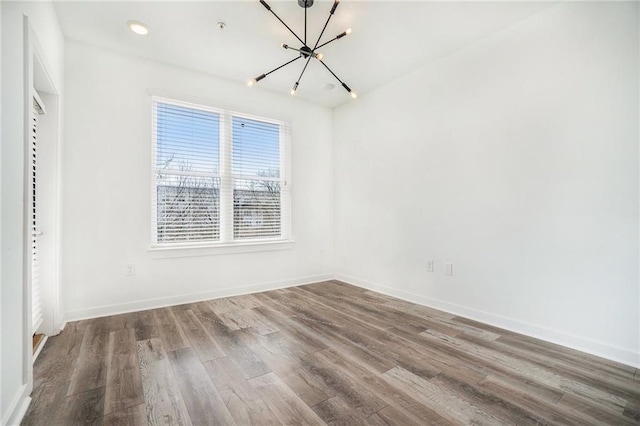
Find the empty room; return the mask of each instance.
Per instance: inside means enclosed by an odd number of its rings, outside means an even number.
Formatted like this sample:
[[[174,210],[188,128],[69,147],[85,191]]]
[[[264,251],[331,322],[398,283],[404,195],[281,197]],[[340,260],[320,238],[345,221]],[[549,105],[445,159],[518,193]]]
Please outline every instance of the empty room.
[[[0,192],[0,425],[640,425],[640,2],[630,1],[418,1],[304,0],[188,1],[0,1]]]

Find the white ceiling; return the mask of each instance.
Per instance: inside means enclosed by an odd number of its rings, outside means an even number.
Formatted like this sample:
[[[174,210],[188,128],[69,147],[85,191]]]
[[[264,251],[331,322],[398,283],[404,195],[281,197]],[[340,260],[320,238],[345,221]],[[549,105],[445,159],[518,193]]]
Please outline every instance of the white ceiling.
[[[246,86],[248,80],[270,70],[295,57],[295,52],[279,47],[282,42],[298,47],[299,43],[277,19],[256,1],[141,1],[114,2],[110,1],[57,1],[55,5],[64,34],[68,38],[117,51],[184,67],[229,79]],[[339,77],[361,96],[367,92],[417,68],[508,27],[550,6],[549,2],[466,2],[366,1],[342,0],[323,37],[323,42],[351,27],[354,33],[321,49],[327,63]],[[352,100],[331,74],[314,59],[309,65],[296,95],[322,105],[333,107]],[[287,95],[305,65],[302,59],[266,77],[258,86]],[[304,11],[295,0],[283,1],[267,0],[273,10],[302,38]],[[317,1],[308,11],[308,40],[317,38],[325,22],[333,1]],[[126,26],[128,20],[141,20],[150,26],[150,35],[137,37]],[[222,32],[216,25],[221,20],[228,25]],[[328,91],[323,88],[328,83],[336,84],[335,89]]]

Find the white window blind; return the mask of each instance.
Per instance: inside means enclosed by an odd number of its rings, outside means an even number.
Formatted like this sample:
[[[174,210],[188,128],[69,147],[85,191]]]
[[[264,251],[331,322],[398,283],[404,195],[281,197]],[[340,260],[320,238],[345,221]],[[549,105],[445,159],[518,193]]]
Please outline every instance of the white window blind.
[[[39,262],[39,243],[41,234],[39,225],[38,208],[38,166],[37,161],[38,119],[40,114],[45,112],[35,99],[33,101],[29,156],[30,192],[30,208],[29,215],[31,239],[30,241],[31,257],[30,261],[31,273],[32,313],[32,333],[35,334],[43,321],[43,317],[42,298],[40,285]]]
[[[288,183],[281,178],[280,169],[280,125],[241,117],[234,117],[232,119],[232,165],[233,187],[233,210],[234,218],[233,235],[234,239],[276,238],[281,237],[282,226],[281,207],[282,203],[281,196],[282,187]]]
[[[189,246],[288,240],[290,236],[289,180],[287,176],[288,154],[288,131],[282,122],[157,97],[153,97],[153,177],[152,202],[153,244],[160,246]]]
[[[220,231],[220,193],[219,156],[220,114],[215,111],[172,103],[156,102],[154,106],[154,135],[155,203],[154,207],[156,242],[161,243],[196,241],[219,241]]]

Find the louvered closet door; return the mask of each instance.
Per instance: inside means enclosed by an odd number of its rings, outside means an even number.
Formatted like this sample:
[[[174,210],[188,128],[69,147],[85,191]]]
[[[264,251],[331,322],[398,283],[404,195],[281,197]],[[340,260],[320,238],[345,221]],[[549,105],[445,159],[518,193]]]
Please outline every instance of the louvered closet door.
[[[38,217],[37,162],[37,143],[38,121],[39,113],[34,99],[34,107],[32,113],[32,122],[30,152],[29,170],[30,174],[30,207],[29,216],[31,232],[31,274],[32,296],[32,331],[34,335],[42,323],[43,319],[43,315],[40,284],[39,279],[39,261],[38,263],[39,247],[38,249],[40,234]]]

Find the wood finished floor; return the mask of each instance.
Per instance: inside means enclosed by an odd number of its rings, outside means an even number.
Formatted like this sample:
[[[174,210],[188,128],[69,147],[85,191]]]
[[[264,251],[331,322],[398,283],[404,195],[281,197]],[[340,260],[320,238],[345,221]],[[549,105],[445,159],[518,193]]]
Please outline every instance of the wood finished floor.
[[[69,323],[61,335],[49,339],[34,366],[33,401],[23,421],[23,425],[70,425],[93,424],[120,425],[277,425],[281,424],[406,425],[477,424],[498,425],[556,424],[584,425],[595,424],[617,425],[640,424],[640,373],[637,369],[334,281],[287,289]]]

